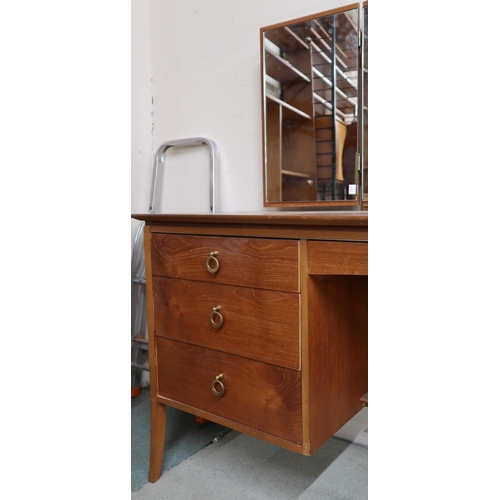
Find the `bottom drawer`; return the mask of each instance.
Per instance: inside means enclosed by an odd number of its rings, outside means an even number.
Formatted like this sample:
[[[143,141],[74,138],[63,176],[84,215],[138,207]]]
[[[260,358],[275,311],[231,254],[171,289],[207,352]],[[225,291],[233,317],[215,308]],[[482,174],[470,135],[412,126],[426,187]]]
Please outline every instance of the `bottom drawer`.
[[[302,411],[301,372],[296,371],[184,343],[157,337],[158,394],[161,396],[248,426],[258,430],[298,444],[302,444]],[[222,373],[221,383],[216,381],[216,377]],[[212,386],[216,392],[223,393],[220,397],[213,393]]]

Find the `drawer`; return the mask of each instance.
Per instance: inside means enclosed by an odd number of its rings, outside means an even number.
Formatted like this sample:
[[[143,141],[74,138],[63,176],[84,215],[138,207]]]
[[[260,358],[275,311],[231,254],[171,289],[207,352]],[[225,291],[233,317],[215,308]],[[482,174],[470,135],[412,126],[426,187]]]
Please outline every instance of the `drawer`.
[[[308,273],[311,275],[368,275],[368,243],[348,242],[322,241],[308,241],[307,247],[308,259]]]
[[[151,237],[151,265],[153,275],[250,287],[293,292],[299,292],[298,251],[298,241],[273,239],[232,237],[212,237],[154,233]],[[216,272],[208,272],[207,263],[209,267]],[[217,252],[217,255],[210,256],[211,252]]]
[[[255,359],[297,370],[300,370],[300,294],[293,293],[233,286],[159,277],[154,276],[153,280],[154,298],[155,334],[161,336]]]
[[[158,394],[164,397],[216,415],[298,444],[302,444],[302,411],[301,372],[296,371],[184,343],[158,337],[157,342],[158,376]],[[220,398],[212,393],[212,385],[219,373],[223,375],[221,381],[224,386],[224,393]],[[222,386],[215,382],[215,390],[221,392]]]

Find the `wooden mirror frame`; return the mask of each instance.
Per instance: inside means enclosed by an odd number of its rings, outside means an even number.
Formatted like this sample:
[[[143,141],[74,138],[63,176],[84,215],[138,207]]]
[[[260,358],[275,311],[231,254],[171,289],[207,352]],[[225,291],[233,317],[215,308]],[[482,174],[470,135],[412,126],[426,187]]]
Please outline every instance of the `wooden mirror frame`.
[[[368,172],[367,149],[367,93],[364,88],[367,83],[367,30],[365,24],[365,7],[367,12],[368,2],[355,3],[265,27],[260,29],[261,71],[262,152],[263,156],[263,207],[298,208],[327,208],[331,207],[361,210],[368,210],[367,182]],[[282,124],[286,119],[286,114],[294,107],[266,92],[266,57],[268,66],[275,63],[282,68],[272,69],[283,74],[290,69],[311,82],[313,78],[311,69],[301,72],[301,62],[299,57],[293,60],[300,53],[291,51],[286,56],[297,64],[290,64],[289,60],[285,61],[266,50],[264,38],[272,29],[276,33],[286,29],[290,32],[289,26],[358,9],[358,35],[361,42],[358,47],[357,66],[358,81],[357,86],[357,102],[358,106],[356,116],[357,123],[355,140],[356,146],[356,171],[357,199],[318,200],[318,178],[310,173],[304,174],[281,168],[283,139]],[[315,124],[314,97],[310,98],[311,113],[303,115],[309,119],[309,129],[303,136],[309,135],[308,143],[295,148],[301,152],[313,157],[314,171],[316,175],[317,164],[317,152]],[[307,193],[308,200],[283,199],[283,179],[284,174],[294,179],[295,186],[299,186],[300,193]],[[271,136],[268,131],[273,123],[278,123],[277,133]],[[278,168],[268,169],[269,161],[279,164]],[[337,157],[332,152],[332,163],[338,164]],[[303,52],[307,53],[308,46],[304,43]],[[270,102],[272,109],[267,109],[266,101]],[[338,155],[338,139],[335,143]],[[312,61],[308,65],[312,69]],[[271,192],[275,196],[267,196]],[[358,103],[364,103],[361,108]],[[334,184],[333,180],[332,191],[334,191]],[[270,147],[268,141],[273,142]]]

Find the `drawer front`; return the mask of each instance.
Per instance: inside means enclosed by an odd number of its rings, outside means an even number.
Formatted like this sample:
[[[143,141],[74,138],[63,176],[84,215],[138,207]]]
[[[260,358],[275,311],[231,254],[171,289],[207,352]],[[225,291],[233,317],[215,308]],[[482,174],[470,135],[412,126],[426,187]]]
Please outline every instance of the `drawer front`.
[[[368,275],[368,243],[324,241],[308,241],[307,247],[308,259],[308,273],[311,275]]]
[[[278,365],[296,370],[300,370],[300,294],[208,283],[159,277],[153,277],[155,324],[155,335],[166,337]]]
[[[250,287],[293,292],[299,292],[298,251],[298,240],[281,240],[257,238],[227,237],[213,237],[166,234],[151,234],[151,263],[153,275]],[[207,268],[207,261],[210,268],[216,272],[210,272]],[[218,252],[211,257],[211,252]]]
[[[298,444],[302,444],[301,373],[272,365],[163,338],[157,338],[158,372],[158,392],[161,396],[248,426],[258,430]],[[221,381],[224,387],[224,393],[220,398],[212,393],[212,385],[219,373],[223,375]],[[223,387],[216,381],[214,385],[216,391],[221,392]]]

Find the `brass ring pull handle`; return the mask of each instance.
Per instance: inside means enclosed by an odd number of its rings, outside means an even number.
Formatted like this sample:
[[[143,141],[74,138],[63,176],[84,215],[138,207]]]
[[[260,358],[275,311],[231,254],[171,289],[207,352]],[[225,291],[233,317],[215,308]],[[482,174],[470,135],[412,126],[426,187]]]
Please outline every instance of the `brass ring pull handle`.
[[[206,261],[206,266],[207,270],[209,273],[214,274],[219,270],[219,263],[216,257],[218,255],[218,251],[214,250],[214,251],[210,252],[210,254]],[[213,260],[214,264],[213,268],[211,265]]]
[[[223,322],[223,318],[220,312],[221,307],[222,306],[218,305],[214,307],[213,308],[213,309],[210,316],[210,322],[212,326],[212,327],[217,328],[217,329],[222,327]]]
[[[211,385],[212,392],[215,396],[220,397],[222,397],[225,391],[225,388],[221,380],[223,378],[223,374],[218,374],[215,378]],[[219,388],[217,389],[216,387],[218,384]]]

